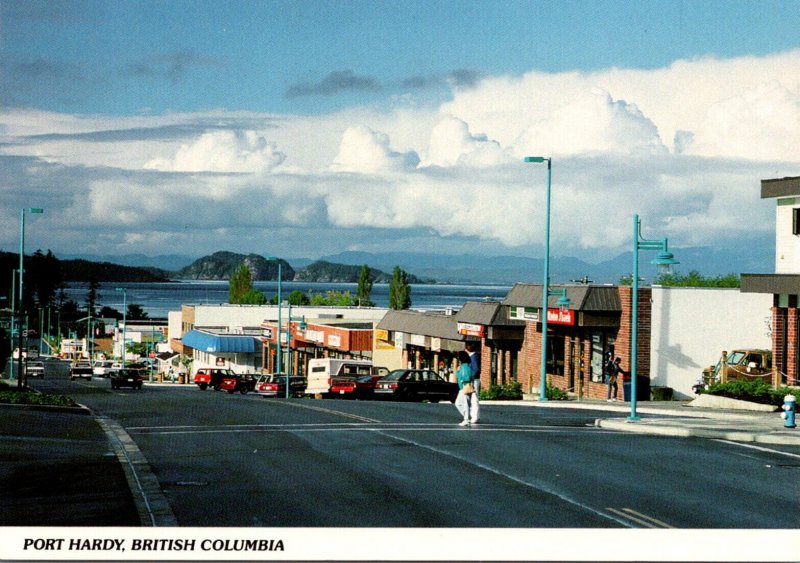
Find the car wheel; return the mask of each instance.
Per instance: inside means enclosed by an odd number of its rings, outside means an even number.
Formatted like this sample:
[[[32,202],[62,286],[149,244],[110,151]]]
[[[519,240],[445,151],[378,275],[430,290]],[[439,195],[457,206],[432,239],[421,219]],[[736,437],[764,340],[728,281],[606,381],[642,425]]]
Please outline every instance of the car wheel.
[[[247,394],[248,390],[246,387],[242,387],[241,389],[240,387],[239,393],[243,395]]]
[[[214,385],[213,388],[215,391],[219,391],[220,390],[220,386],[218,385]]]
[[[205,391],[207,390],[208,386],[208,385],[204,383],[200,383],[199,386],[200,390]]]
[[[233,394],[234,392],[234,390],[228,390],[229,395],[230,394]]]
[[[142,390],[143,384],[141,384],[141,383],[137,385],[136,389],[138,390]]]

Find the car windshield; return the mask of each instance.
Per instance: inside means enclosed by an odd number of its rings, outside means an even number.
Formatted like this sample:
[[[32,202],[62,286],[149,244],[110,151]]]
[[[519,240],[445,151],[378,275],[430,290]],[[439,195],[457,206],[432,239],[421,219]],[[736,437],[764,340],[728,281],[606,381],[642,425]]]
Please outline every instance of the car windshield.
[[[735,365],[739,363],[743,357],[744,357],[745,353],[740,351],[733,351],[728,357],[727,363],[730,365]]]

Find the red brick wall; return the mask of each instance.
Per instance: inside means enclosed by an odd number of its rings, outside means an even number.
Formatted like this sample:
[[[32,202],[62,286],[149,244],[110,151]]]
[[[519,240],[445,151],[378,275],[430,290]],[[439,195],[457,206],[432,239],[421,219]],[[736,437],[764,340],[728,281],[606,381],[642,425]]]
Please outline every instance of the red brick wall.
[[[526,322],[523,345],[519,355],[518,379],[524,391],[538,393],[540,386],[541,358],[541,335],[538,324],[534,322]],[[650,351],[652,312],[651,304],[652,294],[651,288],[647,287],[638,289],[637,370],[640,376],[650,377]],[[618,290],[620,295],[622,309],[619,328],[615,335],[615,355],[621,358],[621,365],[625,371],[630,371],[631,349],[630,333],[632,324],[632,286],[619,286]],[[591,331],[575,327],[569,335],[583,340],[583,358],[578,358],[576,352],[576,363],[582,359],[584,364],[583,397],[594,399],[605,399],[607,395],[607,384],[590,381],[591,343]],[[551,385],[566,391],[577,392],[577,379],[580,375],[580,368],[577,364],[574,368],[575,388],[569,389],[569,367],[565,368],[565,374],[561,376],[549,375]],[[617,399],[623,399],[623,383],[619,380]],[[564,338],[565,348],[570,345],[569,338]],[[568,347],[564,352],[565,359],[569,358]]]

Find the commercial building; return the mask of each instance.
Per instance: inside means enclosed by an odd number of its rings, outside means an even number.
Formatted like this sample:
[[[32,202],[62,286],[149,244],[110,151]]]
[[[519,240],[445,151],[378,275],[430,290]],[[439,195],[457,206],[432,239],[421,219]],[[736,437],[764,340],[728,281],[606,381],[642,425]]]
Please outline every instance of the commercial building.
[[[772,294],[772,339],[773,365],[778,369],[782,384],[798,385],[798,375],[800,371],[800,352],[798,336],[800,332],[800,314],[798,314],[798,297],[800,293],[800,177],[789,177],[780,179],[761,180],[761,199],[776,199],[775,239],[776,243],[775,274],[742,274],[741,291],[746,293]]]

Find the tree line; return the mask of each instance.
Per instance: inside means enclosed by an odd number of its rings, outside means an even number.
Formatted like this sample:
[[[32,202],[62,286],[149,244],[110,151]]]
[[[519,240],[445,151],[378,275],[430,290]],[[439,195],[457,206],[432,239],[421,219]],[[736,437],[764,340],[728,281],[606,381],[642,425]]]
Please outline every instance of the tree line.
[[[329,290],[324,293],[312,291],[304,293],[299,290],[292,291],[286,298],[287,302],[294,306],[349,306],[372,307],[376,304],[370,299],[375,279],[373,271],[368,265],[363,265],[360,271],[356,293],[352,295],[349,291],[342,292],[333,290]],[[278,305],[278,294],[268,299],[264,293],[254,288],[252,273],[247,263],[242,262],[230,277],[229,286],[229,304],[247,304],[258,305],[268,304]],[[411,291],[409,275],[397,265],[389,282],[389,308],[398,310],[411,308]]]

